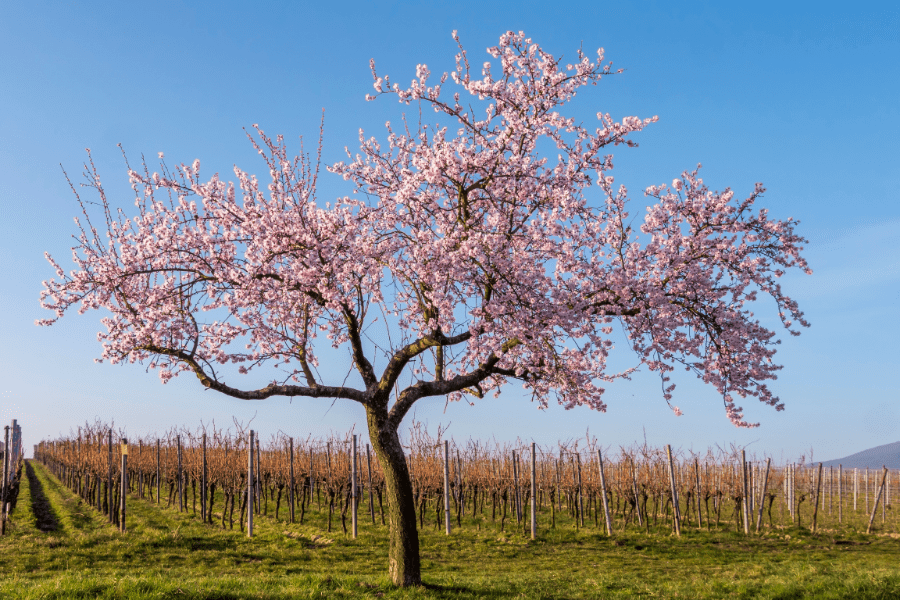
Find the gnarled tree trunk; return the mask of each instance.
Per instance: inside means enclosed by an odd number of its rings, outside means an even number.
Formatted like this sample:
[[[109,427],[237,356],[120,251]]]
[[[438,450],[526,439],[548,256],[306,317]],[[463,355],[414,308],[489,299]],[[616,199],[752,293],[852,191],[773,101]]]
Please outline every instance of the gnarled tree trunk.
[[[387,424],[387,411],[368,407],[367,416],[370,438],[384,475],[389,524],[389,571],[393,584],[400,586],[421,585],[421,571],[415,507],[409,470],[397,430]]]

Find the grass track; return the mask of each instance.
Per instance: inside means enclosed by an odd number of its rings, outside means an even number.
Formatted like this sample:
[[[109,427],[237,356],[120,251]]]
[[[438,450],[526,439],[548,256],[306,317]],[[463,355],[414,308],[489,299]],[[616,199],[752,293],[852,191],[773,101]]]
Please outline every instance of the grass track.
[[[590,530],[574,531],[570,526],[544,531],[535,543],[518,532],[467,528],[448,538],[428,525],[420,532],[424,578],[429,586],[410,590],[392,589],[386,576],[387,539],[382,527],[372,531],[362,525],[358,540],[346,539],[340,531],[328,535],[317,526],[277,523],[272,517],[258,517],[256,538],[249,540],[240,533],[202,524],[196,517],[130,498],[127,534],[123,535],[57,481],[41,464],[33,463],[35,478],[51,506],[58,525],[56,531],[40,532],[32,508],[32,498],[41,495],[23,482],[10,536],[0,539],[0,598],[143,598],[216,599],[256,598],[270,600],[293,598],[639,598],[900,599],[900,541],[884,537],[845,536],[839,539],[795,529],[749,538],[729,532],[686,532],[681,538],[631,533],[609,539]],[[310,523],[322,523],[321,515],[313,514]]]

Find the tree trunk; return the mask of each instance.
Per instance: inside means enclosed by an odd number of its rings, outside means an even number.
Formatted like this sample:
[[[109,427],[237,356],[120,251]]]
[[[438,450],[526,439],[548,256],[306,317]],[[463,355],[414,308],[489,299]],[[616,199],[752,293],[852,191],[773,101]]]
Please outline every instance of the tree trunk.
[[[387,414],[367,406],[367,418],[370,438],[384,475],[384,486],[387,497],[387,503],[389,534],[389,572],[393,584],[400,586],[421,585],[421,572],[416,517],[416,510],[409,471],[398,433],[383,427]]]

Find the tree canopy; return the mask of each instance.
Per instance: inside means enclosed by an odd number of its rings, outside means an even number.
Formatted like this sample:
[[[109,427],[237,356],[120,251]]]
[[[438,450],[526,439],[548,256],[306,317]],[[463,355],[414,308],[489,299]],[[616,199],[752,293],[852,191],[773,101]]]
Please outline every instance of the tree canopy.
[[[642,364],[663,375],[681,365],[721,391],[728,416],[736,425],[747,426],[733,397],[750,395],[781,409],[764,382],[775,377],[773,332],[761,325],[747,306],[762,292],[775,299],[785,328],[806,321],[775,280],[790,266],[808,270],[793,220],[775,221],[754,206],[764,189],[760,183],[748,198],[736,201],[732,191],[710,192],[695,170],[644,192],[655,200],[635,231],[627,207],[627,190],[613,187],[611,145],[635,145],[628,137],[657,119],[596,114],[600,124],[592,129],[557,112],[583,87],[613,73],[599,49],[595,60],[579,51],[575,63],[565,65],[520,33],[507,32],[488,53],[500,63],[497,77],[487,61],[477,79],[461,45],[454,69],[433,86],[425,64],[407,89],[378,76],[372,63],[376,95],[394,95],[403,103],[419,102],[455,122],[455,127],[422,124],[399,132],[388,122],[387,146],[360,133],[360,153],[329,167],[365,193],[322,205],[314,199],[318,168],[304,155],[291,159],[280,135],[273,141],[258,128],[252,142],[269,167],[269,185],[235,166],[236,183],[201,178],[199,161],[154,173],[129,170],[138,210],[133,218],[111,208],[92,162],[85,173],[102,200],[106,228],[98,232],[85,210],[74,258],[78,269],[66,275],[53,258],[59,279],[48,281],[41,302],[60,317],[72,304],[110,310],[101,339],[104,360],[148,361],[164,379],[192,370],[207,387],[242,398],[288,395],[342,397],[365,402],[359,390],[327,385],[315,374],[317,337],[348,348],[366,388],[390,389],[412,361],[419,376],[396,409],[397,422],[416,398],[438,394],[482,396],[518,379],[544,407],[553,398],[568,407],[582,404],[604,411],[602,383],[631,373],[606,370],[612,323],[619,320]],[[360,342],[364,330],[377,319],[383,327],[388,315],[395,316],[404,336],[388,350],[390,360],[382,373],[376,373]],[[242,373],[266,363],[289,369],[289,378],[258,390],[244,390],[220,377],[215,365],[238,362]],[[551,140],[558,152],[554,160],[538,151],[540,141]],[[486,104],[479,113],[463,97]],[[448,78],[457,89],[448,98]]]

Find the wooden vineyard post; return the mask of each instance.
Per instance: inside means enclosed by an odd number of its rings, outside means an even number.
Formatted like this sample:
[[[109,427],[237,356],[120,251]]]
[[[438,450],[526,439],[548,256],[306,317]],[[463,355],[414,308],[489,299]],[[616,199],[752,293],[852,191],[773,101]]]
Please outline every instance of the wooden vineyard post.
[[[601,491],[602,504],[604,512],[606,531],[608,536],[612,536],[612,526],[611,517],[608,504],[607,491],[605,477],[604,467],[601,450],[598,448],[597,453],[598,457]]]
[[[747,511],[748,533],[750,525],[752,525],[752,515],[754,514],[755,504],[755,492],[756,478],[754,472],[754,466],[752,461],[747,461],[745,464],[745,471],[747,483],[747,494],[746,505]]]
[[[749,493],[748,468],[746,459],[745,450],[741,449],[741,458],[742,490],[742,521],[745,535],[749,535],[749,514],[750,508]]]
[[[108,457],[107,498],[107,511],[109,522],[113,524],[115,510],[113,506],[113,461],[112,438],[112,432],[110,428],[108,431]]]
[[[871,513],[868,523],[866,534],[870,534],[878,506],[880,500],[884,489],[887,473],[887,468],[883,467],[881,483],[878,490]],[[868,488],[867,493],[868,495]]]
[[[834,473],[833,466],[829,466],[829,480],[827,488],[828,492],[828,514],[831,515],[833,507],[833,501]]]
[[[890,506],[891,500],[891,472],[888,468],[886,483],[885,488],[884,505]]]
[[[584,527],[583,495],[582,476],[581,469],[580,452],[576,452],[575,455],[577,471],[577,502],[576,509],[578,513],[577,517],[580,527]]]
[[[532,541],[536,539],[536,494],[537,490],[536,477],[536,446],[535,442],[532,442],[531,447],[531,474],[530,507],[530,533]]]
[[[255,449],[256,453],[255,486],[254,488],[256,496],[256,505],[257,514],[261,514],[262,510],[261,504],[262,492],[261,485],[262,487],[261,476],[261,457],[259,436],[257,431],[256,441],[255,439],[256,446]]]
[[[791,510],[790,487],[790,465],[788,464],[783,467],[783,483],[784,501],[788,508],[788,512],[793,522],[793,516]]]
[[[791,463],[790,468],[790,478],[791,506],[792,522],[796,522],[799,523],[798,505],[796,495],[796,485],[797,463]]]
[[[449,488],[449,449],[448,440],[444,440],[443,445],[443,496],[445,523],[445,535],[449,536],[451,532],[450,517]]]
[[[820,462],[818,467],[816,481],[815,503],[813,511],[812,526],[812,532],[815,533],[817,525],[817,516],[820,500],[822,485],[823,464]]]
[[[792,521],[792,525],[797,520],[795,498],[795,463],[790,463],[788,468],[789,482],[789,501],[790,513]]]
[[[180,439],[180,435],[176,435],[177,457],[177,491],[179,502],[179,512],[183,512],[184,508],[183,495],[183,475],[182,448]]]
[[[161,486],[160,475],[160,441],[157,437],[156,444],[156,502],[158,506],[160,503],[160,490]]]
[[[556,507],[555,511],[559,511],[561,508],[561,498],[560,487],[561,481],[560,466],[560,462],[559,458],[554,459],[555,465],[555,476],[556,486],[555,484],[556,492]],[[555,527],[555,518],[554,516],[553,526]],[[552,505],[552,498],[551,503]]]
[[[666,444],[666,449],[670,488],[673,507],[673,518],[676,535],[680,537],[681,534],[680,527],[678,505],[678,499],[675,481],[674,467],[670,445]]]
[[[247,496],[247,527],[248,537],[252,538],[253,532],[253,511],[254,487],[254,433],[251,429],[249,433],[248,458],[248,470],[246,494]]]
[[[698,528],[701,531],[703,526],[702,519],[702,511],[701,488],[701,483],[699,471],[699,462],[697,457],[695,457],[695,478],[696,490],[697,506]]]
[[[294,493],[295,483],[294,460],[293,438],[289,436],[289,488],[290,522],[292,525],[295,521],[295,500]]]
[[[96,492],[94,497],[91,501],[96,500],[96,507],[97,511],[102,513],[102,496],[101,473],[99,467],[96,476]],[[102,433],[98,433],[97,438],[98,446],[98,468],[102,458]]]
[[[77,445],[76,453],[77,459],[77,464],[82,466],[81,443],[81,428],[78,426]],[[74,490],[81,498],[84,498],[83,484],[84,482],[83,478],[80,474],[78,477],[78,482]]]
[[[313,469],[314,465],[313,460],[313,451],[312,444],[310,441],[309,448],[309,473],[310,505],[311,505],[316,492],[315,487],[315,477]],[[318,505],[319,509],[321,508],[320,502]]]
[[[202,461],[201,484],[201,519],[204,524],[207,520],[207,437],[205,431],[202,435],[201,445],[202,443]]]
[[[352,525],[352,535],[353,539],[357,539],[357,524],[358,520],[357,509],[357,437],[355,433],[352,437],[351,477],[351,503],[352,513],[351,517]]]
[[[330,533],[331,527],[331,515],[333,508],[333,499],[330,498],[332,486],[331,461],[331,443],[330,441],[326,443],[326,464],[327,468],[326,483],[327,498],[329,499],[329,508],[328,506],[329,513],[328,530]]]
[[[373,500],[372,479],[372,467],[370,449],[369,443],[366,444],[367,466],[368,490],[368,496],[370,513],[373,525],[376,525]]]
[[[126,533],[126,501],[128,486],[127,468],[128,448],[127,439],[121,439],[121,479],[120,486],[121,490],[120,495],[120,533]]]
[[[867,514],[869,511],[869,470],[866,466],[865,473],[865,478],[864,482],[865,486],[865,508]]]
[[[464,514],[465,508],[465,499],[463,494],[462,475],[462,464],[459,450],[457,447],[456,452],[456,478],[458,503],[457,516],[457,522],[458,526],[461,526],[461,518]]]
[[[770,468],[771,458],[767,458],[765,472],[759,497],[760,498],[756,525],[756,532],[758,533],[761,527],[762,518],[764,509]]]
[[[889,505],[890,501],[890,471],[888,468],[886,475],[886,482],[884,486],[884,498],[882,504],[882,523],[884,523],[886,518],[885,510],[887,505]]]
[[[843,494],[843,475],[842,464],[839,464],[838,477],[838,512],[839,524],[843,523],[842,522],[842,516]]]
[[[517,465],[517,459],[515,450],[512,450],[512,457],[513,481],[513,490],[514,494],[513,499],[517,521],[517,523],[521,523],[521,515],[519,499],[519,485]]]
[[[526,535],[528,531],[528,525],[525,514],[525,495],[526,491],[524,485],[525,473],[522,472],[522,456],[521,452],[514,452],[514,467],[517,509],[517,513],[519,518],[519,522],[523,528],[523,535]]]
[[[144,496],[144,481],[142,467],[143,469],[142,451],[143,447],[142,440],[139,440],[139,457],[138,480],[138,497],[143,500]],[[80,435],[79,437],[79,448],[80,446]],[[80,453],[80,447],[79,449],[79,455]]]

